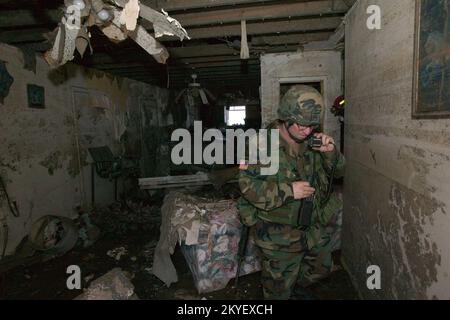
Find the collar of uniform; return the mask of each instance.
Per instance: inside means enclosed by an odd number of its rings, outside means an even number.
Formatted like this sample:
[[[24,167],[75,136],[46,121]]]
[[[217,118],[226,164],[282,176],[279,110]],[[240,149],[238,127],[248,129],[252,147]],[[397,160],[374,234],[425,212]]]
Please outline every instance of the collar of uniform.
[[[282,135],[280,135],[280,149],[284,150],[287,155],[295,159],[302,155],[307,151],[307,147],[305,142],[299,144],[299,146],[298,150],[286,141]]]

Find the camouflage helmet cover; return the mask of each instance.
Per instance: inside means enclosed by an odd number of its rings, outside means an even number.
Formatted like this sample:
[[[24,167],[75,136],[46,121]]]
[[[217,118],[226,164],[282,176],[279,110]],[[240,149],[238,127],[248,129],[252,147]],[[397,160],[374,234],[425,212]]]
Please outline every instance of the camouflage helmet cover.
[[[289,89],[282,98],[278,111],[278,116],[280,120],[293,122],[305,126],[309,126],[320,125],[323,107],[323,97],[317,90],[310,86],[304,85],[296,85]]]

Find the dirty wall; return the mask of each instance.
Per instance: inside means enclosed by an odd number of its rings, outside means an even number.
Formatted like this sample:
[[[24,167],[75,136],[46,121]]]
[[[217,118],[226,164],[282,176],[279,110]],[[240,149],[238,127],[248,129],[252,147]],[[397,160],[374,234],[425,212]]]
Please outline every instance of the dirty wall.
[[[23,54],[16,48],[0,43],[0,60],[5,62],[6,71],[14,80],[0,107],[0,172],[6,183],[9,195],[16,201],[20,212],[20,218],[13,217],[4,202],[0,207],[0,218],[5,215],[9,230],[7,254],[11,254],[19,242],[30,230],[32,223],[44,215],[56,215],[76,217],[76,206],[89,207],[91,203],[91,161],[87,148],[92,147],[109,146],[114,154],[135,158],[140,164],[142,176],[167,175],[169,162],[156,159],[167,157],[166,129],[171,120],[167,110],[168,91],[164,89],[69,64],[52,72],[42,58],[37,58],[36,73],[25,69]],[[96,205],[111,203],[114,199],[114,187],[111,181],[95,176]],[[28,84],[44,87],[44,108],[29,108]]]
[[[346,164],[343,240],[343,259],[353,278],[355,284],[363,297],[377,299],[413,299],[450,298],[450,243],[449,239],[450,221],[450,120],[412,120],[411,113],[413,86],[414,0],[389,0],[360,0],[349,14],[346,23]],[[382,12],[382,30],[369,30],[366,26],[368,5],[378,4]],[[368,290],[366,284],[368,276],[367,267],[371,265],[378,265],[381,269],[381,290]]]

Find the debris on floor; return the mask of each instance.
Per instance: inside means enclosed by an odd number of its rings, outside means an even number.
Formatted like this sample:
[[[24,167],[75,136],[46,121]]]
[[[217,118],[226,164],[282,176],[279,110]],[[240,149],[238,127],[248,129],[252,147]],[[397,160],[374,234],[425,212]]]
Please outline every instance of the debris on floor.
[[[205,294],[198,291],[197,284],[198,280],[194,275],[183,252],[183,246],[176,245],[173,255],[169,255],[176,271],[177,282],[168,287],[160,279],[155,276],[153,262],[158,242],[159,234],[162,199],[128,201],[128,206],[116,204],[88,214],[101,231],[101,237],[90,246],[78,245],[63,255],[44,262],[17,266],[5,272],[3,295],[0,287],[0,299],[66,299],[134,299],[135,295],[142,299],[216,300],[253,299],[263,299],[259,272],[250,274],[239,279],[239,291],[230,283],[223,289]],[[345,271],[341,270],[332,274],[330,278],[322,281],[312,288],[321,299],[354,299],[358,298]],[[78,290],[68,290],[66,285],[67,275],[66,270],[68,265],[79,265],[83,275],[82,287],[85,292]],[[192,197],[198,201],[193,203],[199,210],[192,206],[199,215],[204,210],[204,218],[208,217],[210,209],[202,205],[206,200],[198,197]],[[226,247],[223,238],[219,240],[225,230],[224,228],[214,237],[210,237],[212,251],[217,243],[219,250]],[[199,269],[206,274],[211,271],[210,266],[199,263]],[[121,255],[120,261],[106,254],[110,251]],[[206,188],[201,190],[201,196],[212,197]],[[192,252],[194,247],[201,246],[204,238],[200,237],[199,244],[191,246]],[[118,267],[121,275],[115,276],[117,271],[109,272]],[[201,227],[199,235],[208,234]],[[228,203],[215,199],[213,203]],[[139,225],[146,220],[149,225]],[[183,235],[187,235],[186,230],[180,230]],[[178,243],[178,233],[175,237],[175,243]],[[127,224],[125,229],[120,224]],[[123,248],[127,252],[125,256]]]
[[[89,214],[84,212],[79,212],[78,226],[79,230],[79,237],[84,247],[86,247],[90,246],[97,241],[100,236],[101,232],[99,228],[92,223]]]
[[[91,284],[88,289],[86,289],[84,293],[74,299],[76,300],[138,300],[137,296],[134,292],[134,286],[124,273],[120,268],[115,268],[106,274],[95,280]]]
[[[211,292],[225,288],[230,280],[236,276],[237,268],[237,254],[242,226],[239,218],[235,200],[211,200],[174,191],[166,196],[162,209],[162,222],[160,239],[156,248],[153,266],[153,273],[169,286],[178,279],[176,270],[171,261],[170,255],[173,254],[175,246],[179,243],[185,258],[192,273],[196,287],[199,293]],[[260,270],[260,261],[254,243],[250,238],[246,252],[246,257],[241,266],[241,275],[249,274]]]
[[[108,256],[115,259],[115,260],[120,261],[123,255],[124,256],[128,254],[128,253],[127,249],[124,247],[119,247],[112,250],[109,250],[107,253]]]
[[[196,292],[193,292],[189,290],[183,289],[179,289],[174,293],[174,297],[175,299],[184,300],[202,300],[202,296],[201,298]]]
[[[120,236],[126,235],[130,232],[142,232],[146,233],[155,231],[155,227],[159,226],[161,220],[160,215],[160,210],[157,206],[152,205],[145,201],[127,201],[125,205],[121,203],[115,203],[107,207],[98,208],[91,213],[91,218],[94,224],[100,226],[101,230],[103,234],[111,233]]]

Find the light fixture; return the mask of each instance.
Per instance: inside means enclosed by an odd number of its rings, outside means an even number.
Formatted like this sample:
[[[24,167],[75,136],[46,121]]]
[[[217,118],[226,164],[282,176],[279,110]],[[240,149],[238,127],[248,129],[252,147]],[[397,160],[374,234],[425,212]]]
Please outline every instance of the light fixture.
[[[212,99],[212,100],[216,100],[216,97],[208,90],[204,88],[202,88],[201,84],[197,82],[198,75],[196,74],[191,74],[192,82],[188,84],[188,87],[182,90],[175,100],[175,103],[179,103],[178,102],[182,96],[187,95],[189,101],[193,101],[193,97],[200,97],[203,105],[206,105],[210,104],[208,97]]]

